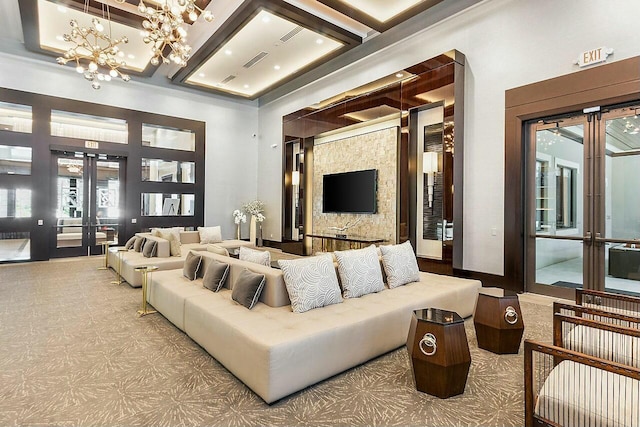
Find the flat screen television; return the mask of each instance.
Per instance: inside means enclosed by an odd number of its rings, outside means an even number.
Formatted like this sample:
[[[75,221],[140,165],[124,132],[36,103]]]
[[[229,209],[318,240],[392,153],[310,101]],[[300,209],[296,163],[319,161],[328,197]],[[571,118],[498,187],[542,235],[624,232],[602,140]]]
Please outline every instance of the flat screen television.
[[[378,171],[374,169],[323,175],[323,213],[355,213],[372,214],[377,212],[377,175]]]

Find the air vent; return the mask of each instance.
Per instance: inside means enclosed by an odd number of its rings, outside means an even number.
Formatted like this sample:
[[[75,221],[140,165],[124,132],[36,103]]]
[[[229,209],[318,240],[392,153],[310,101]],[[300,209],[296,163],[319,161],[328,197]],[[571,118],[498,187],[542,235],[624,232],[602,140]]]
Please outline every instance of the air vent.
[[[224,79],[221,83],[221,84],[225,84],[231,81],[237,77],[234,75],[230,75]]]
[[[299,26],[296,27],[288,33],[283,36],[280,40],[284,43],[285,43],[288,41],[303,30],[303,27]]]
[[[268,53],[263,51],[262,51],[242,66],[247,69],[252,67],[253,66],[261,60],[268,55]]]

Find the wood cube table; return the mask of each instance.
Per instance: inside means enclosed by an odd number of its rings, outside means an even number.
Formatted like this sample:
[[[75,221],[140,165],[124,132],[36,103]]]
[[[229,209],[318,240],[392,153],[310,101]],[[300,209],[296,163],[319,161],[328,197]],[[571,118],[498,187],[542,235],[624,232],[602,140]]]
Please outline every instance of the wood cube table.
[[[463,319],[455,312],[433,308],[414,310],[407,340],[407,347],[413,370],[415,383],[418,390],[443,399],[464,393],[471,360]]]
[[[474,316],[474,326],[479,347],[497,354],[514,354],[518,353],[524,330],[522,315],[517,295],[504,295],[501,289],[493,288],[484,288],[478,295]]]

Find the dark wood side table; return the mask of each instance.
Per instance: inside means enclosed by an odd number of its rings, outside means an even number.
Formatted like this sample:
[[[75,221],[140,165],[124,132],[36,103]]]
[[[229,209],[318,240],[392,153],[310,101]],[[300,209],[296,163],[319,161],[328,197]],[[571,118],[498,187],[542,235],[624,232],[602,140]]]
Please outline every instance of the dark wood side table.
[[[463,393],[465,388],[471,362],[471,358],[463,319],[455,312],[432,308],[414,310],[407,340],[407,347],[413,370],[415,383],[418,390],[443,399]]]
[[[517,294],[505,295],[500,288],[485,288],[478,294],[474,316],[474,324],[479,347],[497,354],[514,354],[518,353],[524,330],[524,324]]]

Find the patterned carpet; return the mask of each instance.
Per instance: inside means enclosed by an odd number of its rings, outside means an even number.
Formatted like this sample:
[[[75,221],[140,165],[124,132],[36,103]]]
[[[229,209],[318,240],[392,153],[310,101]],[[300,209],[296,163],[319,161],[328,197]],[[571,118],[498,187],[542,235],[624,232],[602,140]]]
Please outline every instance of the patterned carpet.
[[[265,403],[197,345],[159,314],[138,318],[135,314],[141,299],[141,290],[110,284],[112,273],[98,270],[102,257],[0,266],[0,425],[45,426],[193,426],[197,425],[244,426],[284,425],[343,426],[404,425],[431,426],[523,426],[523,354],[498,356],[477,348],[472,321],[465,321],[473,361],[464,395],[443,400],[415,391],[406,348],[401,348],[279,401],[270,406]],[[522,309],[526,327],[525,337],[548,341],[551,337],[551,306],[522,302]]]

